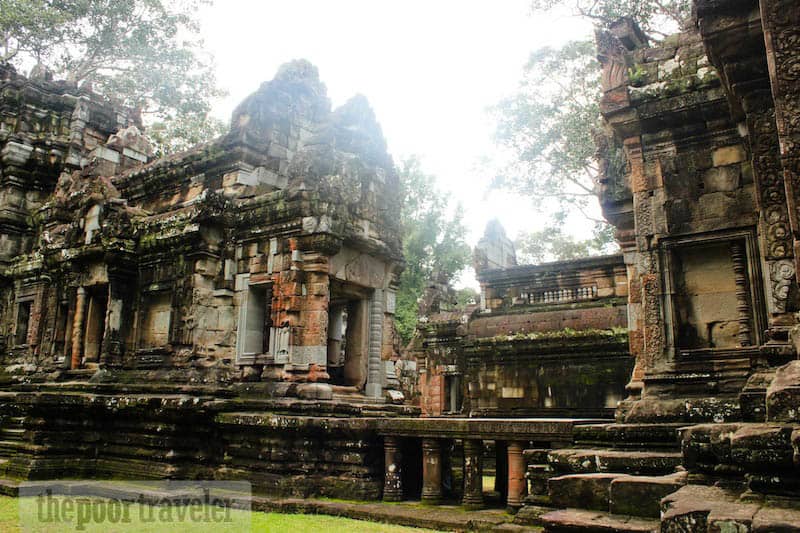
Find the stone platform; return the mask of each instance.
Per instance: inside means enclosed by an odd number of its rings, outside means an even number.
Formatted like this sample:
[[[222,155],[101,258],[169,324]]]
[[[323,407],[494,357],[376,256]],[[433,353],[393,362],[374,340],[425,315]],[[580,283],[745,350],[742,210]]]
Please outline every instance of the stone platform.
[[[517,438],[530,441],[535,441],[572,443],[574,426],[608,421],[601,419],[578,418],[455,418],[397,417],[376,420],[376,429],[379,435],[401,437],[458,438],[489,440],[513,440]]]
[[[239,396],[211,387],[77,383],[31,384],[0,392],[0,477],[22,480],[72,478],[250,480],[255,493],[284,497],[326,497],[371,500],[403,499],[391,488],[393,477],[387,474],[396,458],[398,438],[417,450],[420,469],[426,471],[425,479],[435,479],[437,469],[425,467],[442,451],[443,444],[462,439],[471,457],[467,469],[471,487],[480,492],[481,439],[509,443],[511,503],[525,481],[521,450],[533,441],[553,448],[571,442],[574,424],[593,422],[585,419],[448,419],[414,418],[415,408],[401,405]],[[442,499],[433,482],[417,497],[426,502]],[[483,495],[472,496],[479,504]]]

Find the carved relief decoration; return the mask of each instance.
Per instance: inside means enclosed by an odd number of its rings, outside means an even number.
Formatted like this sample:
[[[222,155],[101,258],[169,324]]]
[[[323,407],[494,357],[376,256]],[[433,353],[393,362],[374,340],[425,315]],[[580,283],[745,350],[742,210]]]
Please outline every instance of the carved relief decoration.
[[[800,46],[800,11],[795,0],[762,0],[760,4],[768,67],[775,109],[776,132],[779,138],[780,153],[784,186],[788,202],[788,214],[794,238],[794,246],[797,250],[800,239],[800,157],[798,150],[800,146],[800,55],[796,54]],[[797,271],[797,263],[792,267]]]
[[[794,280],[795,270],[794,263],[789,259],[782,260],[771,262],[769,266],[770,270],[770,285],[775,307],[775,312],[781,313],[786,312],[786,305],[790,290],[790,286]]]
[[[772,313],[782,313],[786,311],[788,291],[778,287],[776,279],[784,280],[788,269],[789,280],[794,276],[795,270],[793,261],[792,242],[789,215],[778,150],[778,139],[773,109],[765,109],[759,112],[750,112],[747,117],[753,168],[761,212],[762,233],[765,237],[764,250],[767,268],[778,277],[771,277],[769,305]]]

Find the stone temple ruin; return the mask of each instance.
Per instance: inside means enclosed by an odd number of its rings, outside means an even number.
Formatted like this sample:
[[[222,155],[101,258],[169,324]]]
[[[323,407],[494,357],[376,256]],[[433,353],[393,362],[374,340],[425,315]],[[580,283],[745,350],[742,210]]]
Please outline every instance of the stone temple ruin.
[[[691,28],[654,45],[626,18],[596,36],[603,83],[601,110],[606,130],[596,136],[603,171],[597,188],[604,214],[615,229],[622,254],[533,266],[517,264],[513,246],[499,225],[491,223],[474,254],[481,300],[459,309],[448,287],[433,279],[422,300],[420,325],[412,343],[401,350],[393,325],[395,291],[403,265],[398,224],[399,184],[378,123],[363,96],[333,110],[314,67],[303,61],[289,63],[235,109],[228,135],[167,158],[154,158],[136,116],[105,99],[65,83],[0,70],[0,489],[13,494],[21,480],[59,478],[245,479],[259,495],[460,503],[471,510],[496,505],[513,509],[513,526],[559,531],[800,531],[800,287],[798,283],[800,175],[800,11],[793,0],[695,0]],[[483,473],[494,474],[494,491],[483,487]]]

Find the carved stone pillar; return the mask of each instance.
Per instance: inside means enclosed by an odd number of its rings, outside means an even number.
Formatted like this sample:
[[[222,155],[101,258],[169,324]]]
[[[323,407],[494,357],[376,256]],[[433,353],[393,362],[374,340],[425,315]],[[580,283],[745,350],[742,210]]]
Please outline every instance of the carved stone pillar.
[[[752,317],[751,308],[749,300],[749,285],[747,277],[747,272],[746,253],[743,245],[740,241],[736,241],[731,244],[731,255],[733,266],[736,288],[737,310],[739,326],[738,337],[739,344],[743,347],[750,346],[752,342],[751,335],[751,325]]]
[[[384,436],[384,443],[385,465],[383,500],[389,502],[396,502],[402,500],[403,491],[402,468],[402,455],[400,451],[399,438],[392,436]]]
[[[483,450],[482,441],[474,439],[466,439],[464,442],[464,477],[463,497],[462,502],[465,507],[475,509],[483,507],[482,451]]]
[[[495,441],[495,478],[494,489],[500,496],[500,500],[503,501],[507,500],[508,490],[508,460],[507,443],[504,441]]]
[[[71,364],[71,369],[79,368],[83,352],[83,327],[86,303],[86,290],[82,287],[78,287],[76,294],[75,311],[73,321],[72,343]]]
[[[439,440],[426,438],[422,440],[423,464],[423,474],[422,503],[435,505],[441,502],[442,498],[442,471],[441,444]]]
[[[523,456],[523,451],[524,443],[517,441],[508,442],[508,490],[507,505],[511,508],[518,508],[522,506],[522,499],[525,495],[526,484],[525,477],[525,462]]]
[[[123,310],[125,302],[123,298],[123,281],[118,278],[111,278],[109,281],[108,296],[108,308],[107,317],[100,356],[100,367],[105,368],[111,366],[117,366],[121,364],[122,354],[122,343],[121,336],[123,325]]]
[[[381,354],[383,338],[384,307],[383,304],[384,292],[380,289],[376,289],[373,294],[370,304],[369,331],[368,368],[368,374],[365,393],[368,397],[375,398],[382,398],[383,386],[381,372]]]

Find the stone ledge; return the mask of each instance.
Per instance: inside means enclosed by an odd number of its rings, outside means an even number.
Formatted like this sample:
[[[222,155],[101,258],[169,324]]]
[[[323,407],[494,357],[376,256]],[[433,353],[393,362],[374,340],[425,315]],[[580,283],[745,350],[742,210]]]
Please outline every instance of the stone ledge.
[[[543,515],[541,519],[546,531],[552,533],[570,533],[591,531],[597,533],[651,533],[657,530],[659,525],[658,520],[651,520],[647,519],[579,509],[564,509]]]

